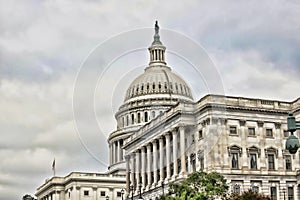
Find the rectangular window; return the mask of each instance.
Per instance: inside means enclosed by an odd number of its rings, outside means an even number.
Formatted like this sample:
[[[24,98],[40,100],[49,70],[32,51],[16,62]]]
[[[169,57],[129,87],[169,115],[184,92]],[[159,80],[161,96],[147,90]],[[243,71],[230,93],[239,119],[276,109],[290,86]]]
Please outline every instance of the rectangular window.
[[[117,192],[117,197],[121,197],[121,192]]]
[[[259,187],[257,186],[253,186],[252,189],[253,192],[255,193],[259,193]]]
[[[289,131],[285,130],[284,131],[284,137],[289,137]]]
[[[248,127],[248,135],[251,136],[255,136],[255,128],[250,127],[249,129]]]
[[[240,194],[240,185],[237,185],[237,184],[233,186],[233,193],[238,194]]]
[[[250,167],[252,170],[256,170],[257,168],[257,155],[255,154],[250,154]]]
[[[192,172],[195,172],[196,170],[196,160],[194,158],[191,162],[192,168]]]
[[[201,157],[200,160],[200,169],[203,170],[204,170],[204,157]]]
[[[84,190],[84,196],[89,196],[89,191],[88,190]]]
[[[231,161],[232,165],[232,169],[238,169],[238,153],[232,153],[232,160]]]
[[[277,188],[275,187],[271,187],[270,189],[271,199],[273,200],[277,200]]]
[[[131,114],[131,124],[134,124],[134,114]]]
[[[195,135],[193,133],[191,136],[191,143],[193,144],[195,141]]]
[[[100,194],[101,197],[105,197],[106,195],[105,191],[101,191]]]
[[[230,126],[230,134],[237,134],[237,127],[235,126]]]
[[[288,187],[288,200],[294,200],[294,191],[293,187]]]
[[[273,130],[271,129],[266,129],[266,136],[269,137],[273,137]]]
[[[275,162],[274,155],[272,154],[268,154],[268,164],[269,170],[275,170]]]
[[[199,130],[199,140],[202,139],[203,139],[203,131],[201,130]]]
[[[286,155],[285,158],[285,162],[286,170],[292,170],[292,165],[291,156],[290,155]]]

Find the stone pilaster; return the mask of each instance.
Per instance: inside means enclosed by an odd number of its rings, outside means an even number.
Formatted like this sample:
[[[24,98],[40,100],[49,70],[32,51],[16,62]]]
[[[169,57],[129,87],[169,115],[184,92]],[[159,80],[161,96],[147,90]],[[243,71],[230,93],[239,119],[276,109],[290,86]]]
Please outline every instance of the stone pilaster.
[[[185,131],[184,127],[179,127],[180,141],[180,149],[181,165],[181,170],[180,174],[183,175],[185,175],[186,171],[186,157],[185,152],[186,154],[185,149],[186,151],[185,142]]]
[[[168,132],[165,136],[166,140],[166,167],[167,171],[166,169],[167,172],[166,177],[168,181],[171,177],[171,170],[170,166],[171,162],[171,154],[170,149],[171,151],[170,147],[171,149],[170,144],[170,135]]]
[[[173,145],[173,165],[174,171],[173,175],[174,173],[173,178],[175,179],[178,174],[178,165],[177,161],[178,157],[177,152],[178,148],[177,137],[177,131],[175,130],[172,131]]]

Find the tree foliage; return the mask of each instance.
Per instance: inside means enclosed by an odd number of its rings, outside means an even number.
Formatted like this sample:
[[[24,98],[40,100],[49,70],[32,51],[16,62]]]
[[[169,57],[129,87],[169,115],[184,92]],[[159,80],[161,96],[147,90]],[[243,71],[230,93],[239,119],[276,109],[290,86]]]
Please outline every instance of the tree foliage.
[[[208,173],[202,172],[195,172],[189,175],[187,179],[182,182],[178,183],[174,183],[170,185],[169,194],[160,196],[160,199],[163,200],[188,200],[186,199],[193,200],[211,200],[215,199],[219,197],[225,197],[228,189],[225,178],[217,172]]]
[[[229,198],[227,199],[230,200],[270,200],[272,199],[268,196],[263,195],[256,192],[254,192],[250,190],[248,191],[247,191],[239,195],[237,194],[231,194]]]

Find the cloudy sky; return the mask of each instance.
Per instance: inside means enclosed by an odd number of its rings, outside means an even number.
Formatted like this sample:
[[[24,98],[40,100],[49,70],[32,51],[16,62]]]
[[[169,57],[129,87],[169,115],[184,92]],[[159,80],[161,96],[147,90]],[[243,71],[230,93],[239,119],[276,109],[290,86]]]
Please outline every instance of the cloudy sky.
[[[72,171],[104,172],[107,168],[107,153],[106,136],[116,128],[113,115],[123,101],[124,91],[134,76],[142,72],[148,61],[147,48],[152,40],[154,20],[158,20],[162,30],[162,39],[167,48],[178,41],[168,41],[167,33],[163,34],[164,29],[185,36],[202,48],[196,51],[180,50],[190,52],[191,58],[201,52],[206,52],[218,73],[224,94],[229,95],[292,101],[299,97],[300,78],[300,5],[297,0],[275,1],[185,1],[181,3],[172,1],[140,1],[46,0],[10,1],[0,0],[0,157],[0,199],[12,200],[19,199],[26,193],[33,194],[38,186],[52,176],[51,165],[55,157],[57,175],[66,175]],[[202,80],[184,71],[190,67],[170,51],[167,62],[191,85],[196,100],[210,91],[201,89]],[[96,84],[91,82],[88,77],[95,77],[93,71],[98,69],[84,67],[94,62],[101,69],[105,63],[105,73],[96,73],[98,78]],[[87,99],[74,95],[78,88],[82,91],[96,91],[93,99]],[[136,40],[126,40],[127,34],[134,35]],[[136,52],[124,56],[124,50],[127,46],[129,51]],[[97,122],[98,127],[89,126],[90,121]],[[96,113],[87,113],[91,107]],[[84,68],[85,76],[80,77]],[[175,51],[176,44],[171,50]]]

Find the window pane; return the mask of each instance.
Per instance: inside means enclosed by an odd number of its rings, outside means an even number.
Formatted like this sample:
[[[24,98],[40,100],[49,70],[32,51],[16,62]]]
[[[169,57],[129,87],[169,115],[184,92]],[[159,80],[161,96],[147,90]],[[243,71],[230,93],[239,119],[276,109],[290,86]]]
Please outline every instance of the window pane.
[[[232,156],[232,168],[234,169],[238,169],[238,154],[237,153],[233,153]]]
[[[272,187],[270,188],[271,192],[271,199],[273,200],[277,200],[277,192],[276,187]]]
[[[259,187],[257,186],[253,186],[252,189],[253,192],[258,193],[259,193]]]
[[[272,137],[273,136],[273,132],[272,129],[266,129],[266,136]]]
[[[292,170],[291,156],[290,155],[286,155],[285,158],[286,166],[286,170]]]
[[[257,159],[256,154],[250,154],[250,165],[251,169],[257,169]]]
[[[268,162],[269,170],[275,170],[274,155],[270,154],[268,156]]]
[[[230,134],[237,134],[237,130],[236,126],[230,126]]]
[[[288,187],[288,200],[294,200],[294,192],[293,187]]]
[[[248,132],[249,136],[254,136],[255,134],[255,128],[248,128]]]
[[[236,184],[237,185],[234,185],[233,189],[233,193],[240,194],[240,186]]]

